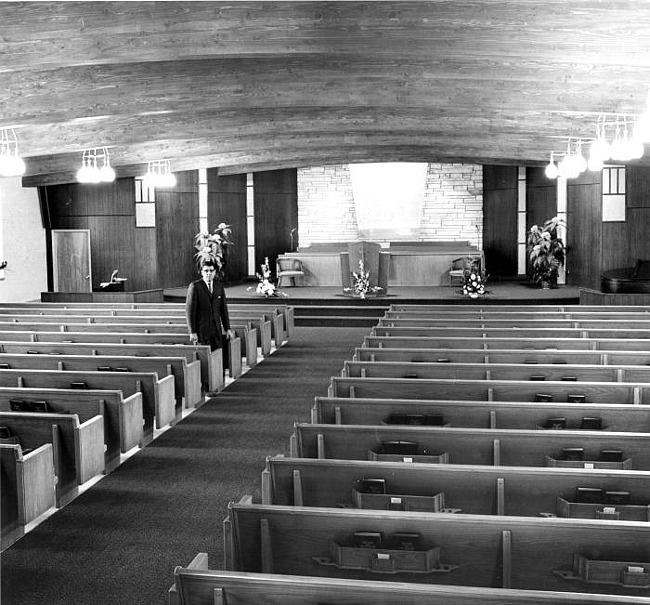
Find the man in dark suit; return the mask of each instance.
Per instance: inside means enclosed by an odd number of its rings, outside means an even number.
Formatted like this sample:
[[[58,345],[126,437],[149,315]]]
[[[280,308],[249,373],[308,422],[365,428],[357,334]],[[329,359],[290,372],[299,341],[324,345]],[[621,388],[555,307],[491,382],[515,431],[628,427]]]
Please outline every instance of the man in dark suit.
[[[224,286],[220,280],[216,279],[216,267],[213,261],[207,260],[202,263],[201,272],[202,278],[194,281],[189,285],[186,302],[186,316],[191,342],[210,346],[212,350],[223,348],[224,354],[224,372],[227,365],[228,355],[227,347],[223,347],[224,341],[224,332],[228,340],[234,338],[234,332],[230,328],[230,324]],[[215,392],[208,392],[207,396],[215,396]]]

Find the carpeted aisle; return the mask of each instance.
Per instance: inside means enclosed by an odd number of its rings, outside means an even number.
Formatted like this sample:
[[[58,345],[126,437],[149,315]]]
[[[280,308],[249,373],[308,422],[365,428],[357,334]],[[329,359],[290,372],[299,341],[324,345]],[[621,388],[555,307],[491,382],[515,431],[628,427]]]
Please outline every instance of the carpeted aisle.
[[[31,532],[2,554],[1,605],[105,604],[110,605],[164,605],[173,579],[173,567],[186,564],[199,552],[209,552],[210,567],[221,568],[223,559],[222,523],[229,502],[249,493],[260,502],[261,473],[267,455],[288,454],[289,437],[295,421],[309,421],[309,412],[315,395],[326,395],[330,376],[340,373],[344,360],[350,358],[355,347],[360,345],[368,328],[297,328],[290,342],[229,386],[226,390],[163,435]]]

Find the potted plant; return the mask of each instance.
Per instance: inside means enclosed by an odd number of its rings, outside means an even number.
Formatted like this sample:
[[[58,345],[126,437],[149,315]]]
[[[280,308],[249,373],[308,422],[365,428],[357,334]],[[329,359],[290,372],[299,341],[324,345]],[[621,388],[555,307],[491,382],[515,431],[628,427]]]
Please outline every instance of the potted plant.
[[[527,246],[532,272],[532,280],[543,288],[557,287],[558,274],[565,261],[565,246],[563,240],[557,236],[558,227],[564,227],[565,223],[557,217],[555,217],[546,221],[541,227],[534,225],[530,229],[527,239]]]

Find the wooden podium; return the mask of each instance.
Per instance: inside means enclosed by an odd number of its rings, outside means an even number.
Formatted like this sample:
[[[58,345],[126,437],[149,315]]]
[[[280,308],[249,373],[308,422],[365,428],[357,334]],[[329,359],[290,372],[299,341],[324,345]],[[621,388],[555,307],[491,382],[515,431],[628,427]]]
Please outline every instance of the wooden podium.
[[[371,296],[382,296],[386,295],[388,288],[388,278],[390,253],[381,253],[381,246],[377,243],[365,241],[349,242],[347,252],[340,252],[341,270],[341,280],[343,289],[352,287],[353,280],[352,273],[360,271],[359,261],[363,262],[364,270],[369,273],[370,286],[378,286],[382,289],[378,293],[368,294]]]

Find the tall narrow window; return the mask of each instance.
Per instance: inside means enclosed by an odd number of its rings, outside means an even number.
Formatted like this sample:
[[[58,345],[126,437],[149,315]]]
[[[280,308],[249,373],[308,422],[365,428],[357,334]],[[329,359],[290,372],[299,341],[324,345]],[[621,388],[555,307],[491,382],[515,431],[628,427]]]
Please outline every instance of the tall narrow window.
[[[526,222],[526,167],[518,167],[518,205],[517,210],[518,258],[518,274],[523,276],[526,272],[526,241],[527,237]]]
[[[199,183],[199,232],[206,232],[209,230],[208,219],[208,192],[207,173],[207,169],[198,169]]]
[[[255,225],[254,202],[254,182],[253,173],[247,173],[246,199],[247,219],[248,243],[248,275],[256,275],[255,252]]]
[[[144,181],[144,177],[135,177],[134,181],[135,185],[135,213],[136,227],[155,227],[156,223],[155,202],[155,188],[151,187],[147,187]]]
[[[626,178],[625,166],[605,166],[602,171],[602,222],[620,222],[625,221]]]

